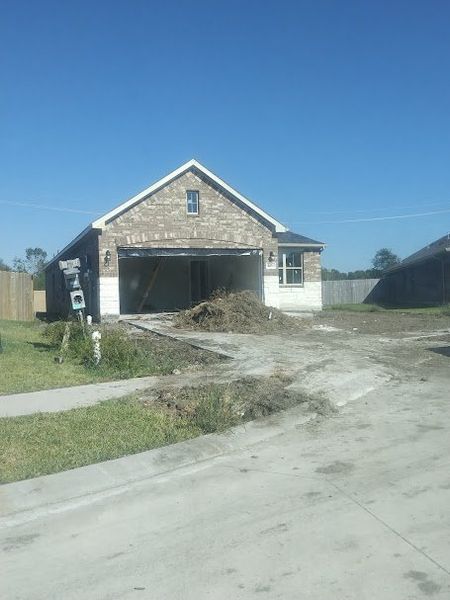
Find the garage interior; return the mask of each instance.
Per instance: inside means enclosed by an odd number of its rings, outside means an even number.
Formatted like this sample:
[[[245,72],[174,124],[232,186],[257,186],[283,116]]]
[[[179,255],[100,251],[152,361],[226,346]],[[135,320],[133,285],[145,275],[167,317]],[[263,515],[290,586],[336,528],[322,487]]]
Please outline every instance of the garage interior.
[[[251,290],[262,299],[262,251],[258,249],[189,249],[119,248],[119,276],[120,310],[121,314],[137,314],[157,312],[170,312],[188,308],[210,297],[211,293],[219,288],[229,291]]]

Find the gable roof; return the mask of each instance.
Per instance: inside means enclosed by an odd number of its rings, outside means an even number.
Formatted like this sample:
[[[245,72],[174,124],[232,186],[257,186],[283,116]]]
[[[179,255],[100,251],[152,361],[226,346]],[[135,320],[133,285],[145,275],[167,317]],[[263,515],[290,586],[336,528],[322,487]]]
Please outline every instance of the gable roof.
[[[426,261],[426,260],[450,253],[450,233],[449,233],[409,256],[398,264],[391,267],[384,272],[389,273],[393,271]]]
[[[287,231],[287,228],[281,223],[248,199],[196,160],[192,159],[179,167],[138,194],[121,204],[92,223],[92,228],[102,228],[108,222],[140,202],[153,193],[186,172],[192,169],[196,169],[220,187],[236,198],[253,212],[256,213],[265,220],[275,227],[275,231],[280,232]]]
[[[134,206],[149,196],[181,175],[192,169],[197,170],[240,202],[252,212],[264,220],[273,227],[275,236],[289,232],[288,228],[224,181],[196,160],[191,159],[141,192],[121,204],[89,224],[86,228],[48,262],[46,268],[58,260],[62,255],[94,229],[101,229],[109,222],[113,219]],[[302,240],[290,242],[323,246],[323,244],[296,234],[291,233],[292,236],[297,236]]]

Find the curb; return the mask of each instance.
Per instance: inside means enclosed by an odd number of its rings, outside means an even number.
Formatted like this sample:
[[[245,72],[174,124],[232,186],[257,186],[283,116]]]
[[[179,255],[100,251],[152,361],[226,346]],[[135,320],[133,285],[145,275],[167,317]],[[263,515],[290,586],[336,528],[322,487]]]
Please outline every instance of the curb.
[[[225,433],[204,435],[194,439],[132,455],[71,470],[21,481],[0,486],[0,529],[32,521],[43,516],[62,512],[93,503],[105,497],[118,495],[126,492],[133,487],[156,477],[169,474],[182,468],[199,464],[249,447],[292,430],[309,422],[317,417],[316,413],[306,413],[305,406],[300,406],[232,428]]]

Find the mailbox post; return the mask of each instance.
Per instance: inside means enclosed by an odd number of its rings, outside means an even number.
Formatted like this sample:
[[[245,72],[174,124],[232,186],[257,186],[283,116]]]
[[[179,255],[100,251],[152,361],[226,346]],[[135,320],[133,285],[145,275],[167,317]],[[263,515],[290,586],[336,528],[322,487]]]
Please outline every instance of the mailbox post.
[[[85,305],[84,294],[81,288],[79,274],[80,276],[80,267],[81,265],[79,257],[74,259],[63,261],[59,261],[59,269],[63,272],[65,281],[66,289],[69,292],[72,310],[76,313],[81,322],[83,320]]]
[[[85,336],[84,325],[84,315],[85,303],[83,290],[81,288],[79,275],[81,263],[79,258],[69,260],[63,261],[59,261],[59,268],[63,273],[65,281],[65,285],[70,297],[71,307],[74,312],[80,321]],[[71,322],[67,320],[59,355],[54,360],[60,364],[64,363],[64,356],[67,351],[69,342],[71,327]]]

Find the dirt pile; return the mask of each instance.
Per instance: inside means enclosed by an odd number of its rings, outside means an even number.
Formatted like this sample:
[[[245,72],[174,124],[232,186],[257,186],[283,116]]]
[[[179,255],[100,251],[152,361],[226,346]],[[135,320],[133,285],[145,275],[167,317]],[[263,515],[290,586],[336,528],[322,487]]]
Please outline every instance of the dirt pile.
[[[208,301],[204,301],[192,308],[181,312],[176,316],[174,322],[176,327],[207,330],[207,331],[262,334],[273,333],[304,328],[307,322],[298,318],[289,316],[274,308],[265,306],[251,291],[233,293],[216,293]]]
[[[157,406],[176,415],[181,418],[190,420],[192,425],[200,429],[202,433],[209,433],[224,430],[232,426],[252,420],[271,415],[298,405],[303,404],[305,412],[313,412],[323,416],[332,416],[336,410],[329,401],[321,397],[312,397],[305,393],[291,388],[292,379],[284,374],[276,374],[271,376],[262,378],[246,377],[227,383],[210,383],[194,387],[188,386],[176,389],[160,389],[155,394],[152,389],[149,406]],[[140,399],[146,404],[145,398]]]
[[[186,387],[174,390],[159,390],[155,399],[156,404],[176,414],[181,418],[189,420],[204,433],[224,430],[232,426],[281,411],[299,404],[307,403],[309,399],[305,395],[285,388],[293,381],[286,376],[274,376],[266,378],[247,377],[228,383],[211,383],[195,387]]]

